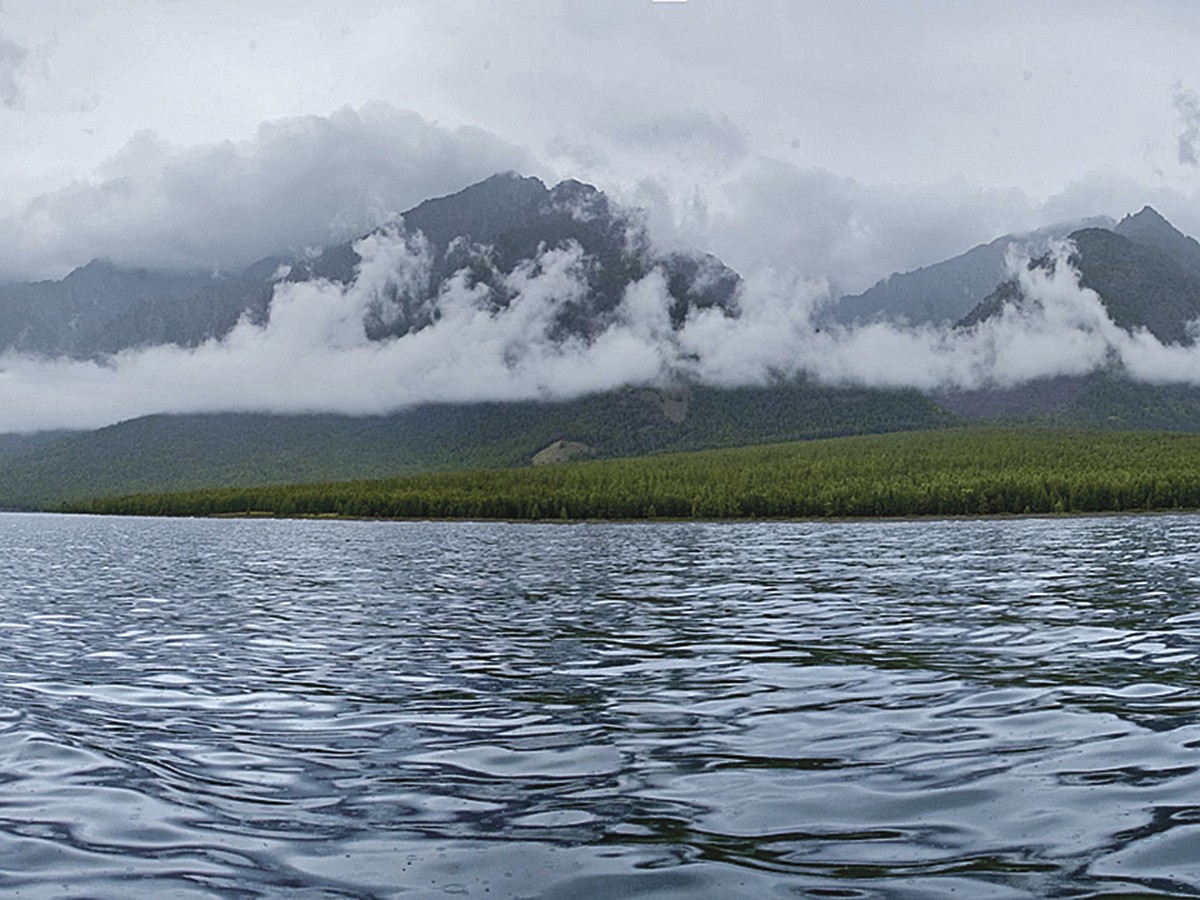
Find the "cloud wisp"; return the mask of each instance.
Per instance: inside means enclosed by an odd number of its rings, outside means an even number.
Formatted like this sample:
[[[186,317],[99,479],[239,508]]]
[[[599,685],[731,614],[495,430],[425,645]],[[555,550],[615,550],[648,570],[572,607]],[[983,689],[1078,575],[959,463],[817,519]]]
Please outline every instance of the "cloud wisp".
[[[961,329],[911,328],[879,323],[853,328],[816,328],[812,316],[825,295],[822,284],[762,276],[743,285],[737,318],[715,309],[694,312],[678,331],[671,328],[666,280],[657,270],[631,286],[596,338],[561,338],[553,328],[558,310],[586,290],[585,258],[577,244],[543,251],[507,275],[508,306],[496,307],[483,286],[469,284],[463,272],[447,281],[436,299],[436,321],[419,331],[379,342],[367,339],[364,323],[371,315],[387,317],[389,302],[429,268],[428,245],[399,229],[376,233],[355,245],[363,260],[352,283],[278,282],[266,323],[241,322],[228,336],[191,349],[162,346],[124,352],[102,362],[0,357],[0,431],[92,427],[155,412],[195,413],[216,411],[385,413],[423,403],[563,398],[635,384],[670,383],[685,379],[731,387],[802,375],[832,384],[934,390],[1014,385],[1037,378],[1081,374],[1117,363],[1138,380],[1200,384],[1200,347],[1165,346],[1147,332],[1130,333],[1113,324],[1096,293],[1081,287],[1062,243],[1052,272],[1011,260],[1027,301],[973,327]]]

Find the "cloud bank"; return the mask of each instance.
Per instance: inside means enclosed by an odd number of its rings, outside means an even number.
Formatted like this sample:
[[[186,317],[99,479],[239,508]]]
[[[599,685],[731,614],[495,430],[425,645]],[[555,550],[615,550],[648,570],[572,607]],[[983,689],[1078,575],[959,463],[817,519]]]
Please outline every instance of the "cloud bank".
[[[365,232],[429,197],[449,193],[501,170],[531,168],[527,152],[477,128],[447,128],[386,105],[375,104],[358,111],[347,107],[327,116],[306,116],[262,123],[252,140],[186,148],[171,147],[147,130],[134,136],[117,156],[107,162],[94,180],[81,181],[38,197],[0,222],[0,281],[58,277],[98,256],[126,265],[159,269],[206,270],[242,266],[273,253],[346,240]],[[0,41],[0,102],[4,91],[4,44]]]
[[[403,231],[378,232],[355,245],[363,260],[354,281],[347,285],[321,281],[277,284],[268,320],[259,326],[244,320],[227,336],[192,349],[164,346],[122,353],[103,363],[0,356],[0,431],[97,426],[149,413],[222,411],[384,413],[422,403],[569,397],[631,384],[672,383],[687,379],[726,386],[761,383],[780,377],[806,376],[834,384],[941,389],[1012,385],[1035,378],[1079,374],[1116,364],[1143,381],[1200,383],[1200,348],[1164,346],[1147,332],[1127,333],[1111,322],[1095,292],[1080,287],[1062,244],[1053,273],[1012,262],[1029,302],[969,329],[943,330],[874,324],[857,328],[817,329],[811,316],[826,294],[821,283],[764,275],[745,283],[736,319],[714,309],[694,312],[678,332],[670,328],[668,286],[659,270],[631,285],[599,336],[590,341],[552,338],[555,312],[587,289],[582,269],[588,264],[577,244],[544,251],[507,277],[510,305],[496,309],[482,286],[470,287],[464,274],[448,279],[436,301],[437,321],[420,331],[385,341],[368,341],[363,323],[429,267],[428,246]]]

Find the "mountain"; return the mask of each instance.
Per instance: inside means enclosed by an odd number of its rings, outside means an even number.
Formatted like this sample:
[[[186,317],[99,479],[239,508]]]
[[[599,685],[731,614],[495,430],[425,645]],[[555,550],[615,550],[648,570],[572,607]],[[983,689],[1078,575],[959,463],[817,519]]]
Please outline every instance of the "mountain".
[[[1070,223],[1063,223],[1020,235],[1005,235],[948,260],[903,273],[894,273],[861,294],[844,296],[826,311],[826,322],[851,325],[880,319],[917,325],[949,325],[962,319],[1007,276],[1007,257],[1013,249],[1038,252],[1052,240],[1062,238],[1081,227],[1110,227],[1114,222],[1104,216]]]
[[[1006,389],[950,392],[929,397],[912,390],[837,388],[796,382],[744,388],[626,389],[567,401],[429,405],[386,416],[226,414],[148,416],[89,432],[44,434],[0,441],[0,508],[52,508],[63,502],[132,493],[356,479],[471,468],[529,466],[538,456],[604,458],[773,443],[843,435],[939,429],[968,421],[1109,429],[1145,429],[1200,432],[1200,389],[1178,385],[1158,386],[1136,383],[1116,372],[1099,372],[1088,376],[1048,379]]]
[[[944,392],[933,397],[944,409],[968,421],[1031,424],[1102,429],[1200,432],[1200,389],[1187,385],[1154,385],[1136,382],[1115,370],[1104,370],[1080,376],[1063,376],[1036,380],[1010,387]]]
[[[595,187],[570,179],[548,189],[538,178],[501,173],[454,194],[421,203],[401,216],[400,227],[405,235],[422,236],[430,252],[430,269],[421,284],[388,295],[388,313],[368,320],[368,334],[376,339],[419,330],[438,317],[434,299],[447,278],[460,271],[468,272],[466,288],[485,287],[492,308],[505,308],[515,295],[505,280],[523,263],[536,259],[542,250],[578,245],[587,261],[581,274],[587,286],[580,297],[563,301],[554,322],[558,333],[589,337],[603,330],[629,285],[658,268],[664,273],[673,302],[669,314],[677,328],[691,309],[717,306],[733,311],[740,277],[711,254],[655,252],[637,213],[619,208]],[[322,278],[341,283],[350,282],[361,259],[351,242],[333,247],[312,262],[296,265],[287,277],[292,281]]]
[[[582,252],[581,275],[587,287],[578,298],[564,298],[554,326],[561,335],[591,336],[603,330],[628,286],[658,268],[664,273],[672,302],[670,316],[677,327],[690,309],[717,306],[733,311],[740,277],[710,254],[654,251],[637,212],[620,209],[596,188],[571,179],[548,189],[540,180],[505,172],[446,197],[424,201],[381,231],[392,230],[429,249],[429,268],[418,281],[379,299],[365,325],[369,338],[384,339],[424,328],[438,316],[435,300],[447,279],[459,271],[467,272],[466,287],[484,290],[492,308],[506,307],[515,294],[507,280],[520,266],[535,260],[541,251],[578,246]],[[281,255],[264,258],[233,279],[194,274],[177,275],[123,268],[95,260],[58,281],[0,286],[0,350],[36,355],[97,358],[132,348],[164,344],[191,347],[228,334],[243,316],[258,324],[266,321],[277,281],[297,282],[320,278],[348,285],[361,261],[352,241],[330,247],[312,261]]]
[[[217,289],[220,283],[210,275],[169,273],[118,267],[107,261],[95,260],[59,280],[0,285],[0,352],[7,350],[42,356],[89,356],[95,354],[106,327],[142,305],[151,303],[174,304],[200,292]]]
[[[1128,331],[1145,328],[1164,343],[1185,344],[1193,342],[1188,323],[1200,316],[1200,244],[1194,248],[1195,267],[1183,264],[1193,260],[1193,240],[1176,231],[1148,207],[1132,219],[1124,219],[1125,231],[1136,236],[1137,240],[1107,229],[1087,228],[1070,233],[1069,238],[1075,247],[1068,260],[1080,273],[1080,285],[1096,292],[1113,322]],[[1027,303],[1015,278],[1003,282],[960,321],[966,328],[1000,314],[1008,305]],[[1054,268],[1054,259],[1047,254],[1030,262],[1030,268]]]
[[[518,466],[583,457],[614,457],[873,432],[937,428],[966,420],[1200,431],[1200,388],[1137,385],[1115,369],[1083,377],[1051,379],[1015,387],[923,395],[915,391],[841,388],[782,378],[769,386],[721,389],[692,384],[671,388],[635,387],[571,400],[428,405],[385,416],[216,414],[149,416],[90,432],[0,437],[0,506],[29,508],[103,494],[384,476],[482,466]],[[656,270],[663,273],[671,298],[671,317],[677,328],[692,309],[718,307],[736,316],[740,277],[712,255],[655,250],[637,213],[622,209],[593,187],[571,180],[553,186],[508,172],[420,204],[366,239],[404,243],[417,274],[382,298],[363,324],[368,337],[380,340],[425,328],[439,317],[437,299],[451,277],[498,310],[512,302],[521,275],[537,267],[546,251],[569,251],[583,290],[567,293],[555,307],[557,337],[586,340],[606,328],[630,285]],[[308,259],[268,256],[234,278],[125,269],[97,260],[56,282],[0,286],[0,350],[94,358],[153,343],[190,346],[228,333],[242,318],[264,322],[277,285],[319,279],[348,285],[360,275],[359,242],[346,242]],[[1189,343],[1188,323],[1200,316],[1200,246],[1148,207],[1106,228],[1074,228],[1071,262],[1120,326],[1146,328],[1167,343]],[[845,322],[868,315],[944,324],[955,314],[965,328],[998,314],[1009,304],[1026,302],[1017,279],[1005,279],[1005,258],[1016,244],[1035,247],[1064,232],[1055,228],[998,239],[945,262],[895,276],[839,306]],[[1056,258],[1046,252],[1028,265],[1053,267]]]
[[[168,344],[192,348],[210,339],[223,337],[244,317],[260,324],[266,321],[278,274],[287,270],[293,259],[279,256],[263,259],[249,267],[235,278],[214,280],[182,296],[161,296],[146,297],[103,322],[80,346],[76,357],[101,357],[134,348]]]
[[[1158,251],[1170,257],[1191,275],[1200,276],[1200,243],[1174,228],[1164,217],[1151,207],[1145,206],[1139,213],[1125,216],[1112,230],[1116,233],[1138,244]]]

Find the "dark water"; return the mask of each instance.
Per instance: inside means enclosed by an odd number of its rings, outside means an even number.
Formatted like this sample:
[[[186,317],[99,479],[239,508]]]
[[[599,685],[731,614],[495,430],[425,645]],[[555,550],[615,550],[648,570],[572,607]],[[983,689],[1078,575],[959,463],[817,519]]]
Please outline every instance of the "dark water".
[[[0,895],[32,897],[446,897],[678,898],[1200,895],[1200,517],[937,523],[571,526],[103,519],[0,515]]]

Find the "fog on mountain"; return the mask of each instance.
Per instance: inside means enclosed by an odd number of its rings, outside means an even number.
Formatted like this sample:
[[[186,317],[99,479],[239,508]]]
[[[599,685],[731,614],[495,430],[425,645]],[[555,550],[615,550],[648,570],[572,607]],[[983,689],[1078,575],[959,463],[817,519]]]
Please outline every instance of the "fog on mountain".
[[[549,188],[537,179],[506,173],[418,205],[372,233],[313,254],[268,256],[235,276],[130,269],[95,260],[61,280],[0,286],[0,387],[9,431],[95,426],[148,413],[217,411],[385,413],[426,403],[573,397],[628,385],[760,385],[799,379],[828,384],[925,390],[949,397],[979,391],[1004,392],[1040,379],[1080,378],[1095,373],[1150,382],[1195,384],[1200,378],[1193,323],[1200,315],[1200,246],[1148,207],[1116,223],[1098,218],[1000,238],[942,263],[888,278],[863,294],[834,299],[821,283],[759,271],[745,280],[709,253],[660,250],[639,212],[621,207],[592,186],[569,180]]]

